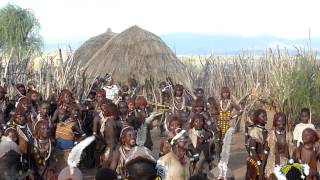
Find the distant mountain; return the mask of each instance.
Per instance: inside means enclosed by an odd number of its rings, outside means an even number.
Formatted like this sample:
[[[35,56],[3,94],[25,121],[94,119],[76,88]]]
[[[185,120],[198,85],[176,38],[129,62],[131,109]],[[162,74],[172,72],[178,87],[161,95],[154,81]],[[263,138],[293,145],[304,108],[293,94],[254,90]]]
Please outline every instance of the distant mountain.
[[[283,38],[279,38],[271,36],[263,35],[265,36],[248,37],[244,37],[235,35],[214,35],[191,33],[171,33],[169,34],[164,34],[160,36],[165,43],[178,55],[197,55],[220,54],[225,55],[234,54],[238,54],[244,51],[259,53],[263,53],[266,48],[279,46],[283,48],[285,47],[290,50],[294,51],[295,47],[307,47],[309,40],[307,39],[299,39],[291,40]],[[45,44],[45,50],[48,51],[57,49],[58,47],[63,48],[70,46],[75,50],[76,48],[80,47],[83,42],[87,40],[82,38],[74,40],[69,43],[49,43]],[[315,38],[311,40],[312,48],[316,50],[320,50],[320,38]]]
[[[189,33],[172,33],[163,35],[161,37],[167,44],[170,48],[178,54],[187,55],[204,55],[213,53],[214,54],[237,54],[243,51],[247,51],[264,52],[265,49],[271,47],[277,47],[278,44],[280,48],[281,47],[285,47],[290,50],[290,49],[294,49],[294,46],[299,47],[307,47],[309,39],[301,39],[291,40],[283,38],[278,38],[271,36],[260,36],[248,38],[246,37],[231,35],[212,35]],[[311,43],[313,49],[320,49],[320,38],[316,39],[312,39]]]

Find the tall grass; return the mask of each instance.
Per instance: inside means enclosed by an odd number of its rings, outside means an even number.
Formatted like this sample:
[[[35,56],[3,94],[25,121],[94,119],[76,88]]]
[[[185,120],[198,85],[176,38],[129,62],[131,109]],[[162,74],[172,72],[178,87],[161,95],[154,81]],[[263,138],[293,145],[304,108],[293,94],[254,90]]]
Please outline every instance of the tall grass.
[[[251,55],[244,54],[236,56],[212,56],[202,59],[197,57],[192,60],[188,58],[183,59],[192,78],[194,87],[203,87],[207,95],[219,98],[220,90],[222,86],[228,86],[231,90],[233,95],[238,99],[250,94],[247,103],[251,106],[258,102],[267,105],[277,111],[284,111],[295,121],[297,120],[301,107],[310,107],[314,114],[320,113],[320,61],[316,59],[316,56],[302,51],[297,51],[296,55],[290,55],[286,50],[274,49],[268,49],[264,56],[255,57]],[[198,61],[197,68],[189,64],[193,64]]]

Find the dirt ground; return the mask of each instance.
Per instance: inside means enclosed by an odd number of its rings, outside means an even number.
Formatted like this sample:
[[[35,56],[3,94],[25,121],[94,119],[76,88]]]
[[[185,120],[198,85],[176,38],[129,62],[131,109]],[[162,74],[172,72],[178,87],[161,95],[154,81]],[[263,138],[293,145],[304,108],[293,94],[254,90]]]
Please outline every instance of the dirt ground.
[[[233,137],[231,147],[231,154],[229,162],[229,166],[230,168],[233,172],[235,176],[236,180],[240,180],[244,179],[244,177],[246,169],[246,162],[247,154],[244,148],[244,134],[242,133],[235,133]],[[157,159],[159,153],[160,141],[159,132],[158,130],[154,130],[153,132],[152,130],[152,137],[154,142],[154,146],[153,149],[154,155]],[[95,169],[91,169],[87,170],[82,170],[82,171],[85,175],[85,180],[92,180],[94,179]]]
[[[244,133],[242,132],[238,132],[233,135],[231,146],[231,153],[228,166],[232,171],[234,175],[236,180],[243,180],[245,176],[246,170],[246,163],[247,153],[245,149],[244,142]],[[159,129],[153,129],[151,133],[154,145],[153,148],[154,157],[158,158],[159,151],[160,145]],[[85,175],[85,180],[92,180],[94,179],[95,169],[90,169],[88,170],[82,170]],[[267,129],[271,129],[271,126],[274,113],[275,112],[267,111],[268,119]]]

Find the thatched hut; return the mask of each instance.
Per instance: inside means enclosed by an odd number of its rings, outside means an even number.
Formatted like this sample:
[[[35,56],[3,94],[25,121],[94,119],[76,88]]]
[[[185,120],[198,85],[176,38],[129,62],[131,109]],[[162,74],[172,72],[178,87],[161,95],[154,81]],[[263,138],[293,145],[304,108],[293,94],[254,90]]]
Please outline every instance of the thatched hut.
[[[112,37],[116,35],[116,33],[113,33],[109,27],[106,32],[103,33],[93,37],[84,42],[75,52],[73,58],[74,58],[74,62],[76,62],[80,64],[80,66],[85,65],[92,56],[109,41]]]
[[[112,73],[114,79],[118,82],[127,82],[128,78],[133,76],[142,84],[146,83],[146,79],[151,79],[155,83],[170,77],[175,83],[181,83],[190,89],[189,78],[184,65],[164,42],[156,35],[137,26],[133,26],[110,39],[104,46],[93,55],[86,65],[87,70],[86,72],[88,76],[93,77],[100,75],[104,75],[107,73]]]

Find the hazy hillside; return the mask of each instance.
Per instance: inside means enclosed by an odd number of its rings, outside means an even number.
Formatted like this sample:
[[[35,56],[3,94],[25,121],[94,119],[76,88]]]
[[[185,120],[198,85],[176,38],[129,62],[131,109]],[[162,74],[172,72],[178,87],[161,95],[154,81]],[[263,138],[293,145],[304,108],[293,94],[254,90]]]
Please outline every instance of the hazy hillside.
[[[294,46],[301,47],[308,47],[308,39],[301,39],[291,40],[283,38],[278,38],[271,36],[260,36],[248,38],[246,37],[231,35],[213,35],[190,33],[171,33],[169,34],[165,34],[160,36],[175,53],[179,55],[204,55],[213,53],[214,54],[237,54],[244,51],[254,52],[258,54],[264,52],[265,49],[269,47],[275,47],[278,45],[281,47],[285,47],[289,49],[294,51]],[[65,48],[70,44],[73,49],[77,48],[87,39],[77,39],[73,40],[70,40],[69,43],[45,43],[45,51],[51,50],[55,50],[59,47]],[[320,38],[314,38],[311,42],[313,48],[319,50],[320,48]]]

